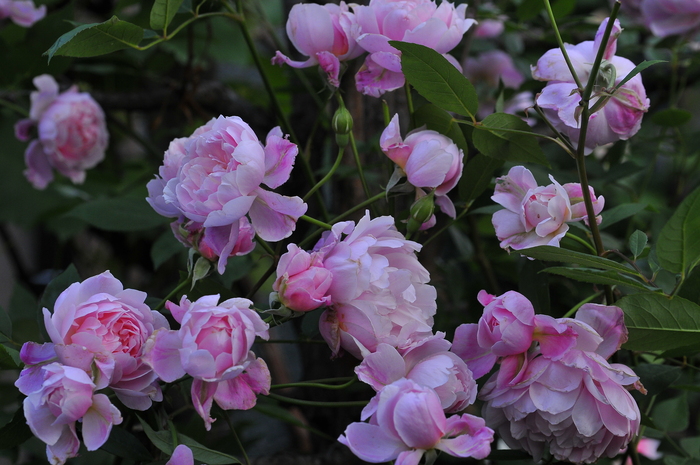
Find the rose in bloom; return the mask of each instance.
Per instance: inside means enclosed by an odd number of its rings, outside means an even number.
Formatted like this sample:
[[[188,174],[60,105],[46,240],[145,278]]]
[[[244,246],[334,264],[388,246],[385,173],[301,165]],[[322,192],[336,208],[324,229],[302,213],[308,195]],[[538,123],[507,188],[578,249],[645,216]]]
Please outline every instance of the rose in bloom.
[[[644,24],[658,37],[691,33],[700,27],[700,3],[696,0],[642,0],[640,7]]]
[[[400,52],[389,44],[389,40],[394,40],[420,44],[431,48],[442,54],[446,54],[460,42],[465,32],[476,22],[472,19],[466,19],[466,3],[456,6],[445,0],[438,7],[433,0],[371,0],[368,6],[352,6],[358,23],[355,35],[357,44],[369,53],[365,63],[356,76],[356,89],[366,95],[378,97],[385,92],[394,90],[403,86],[405,82],[400,63]],[[459,68],[458,64],[453,58],[447,57]]]
[[[497,37],[501,35],[505,29],[504,21],[501,19],[480,19],[474,33],[474,37],[482,39],[488,39]]]
[[[531,172],[522,166],[514,166],[506,176],[497,178],[495,191],[492,200],[506,208],[493,214],[492,221],[502,248],[518,250],[541,245],[557,246],[568,230],[568,222],[583,220],[588,223],[581,185],[577,183],[570,183],[563,186],[558,183],[550,176],[553,183],[547,186],[538,186]],[[594,211],[596,215],[602,211],[604,204],[604,196],[596,197],[594,190],[589,186]],[[600,224],[600,217],[596,216],[596,221]]]
[[[556,129],[569,137],[574,146],[577,146],[580,132],[580,108],[581,96],[566,64],[560,49],[551,49],[543,55],[532,69],[533,78],[548,83],[536,100]],[[592,113],[589,121],[585,144],[585,154],[591,153],[595,147],[631,137],[640,129],[642,117],[649,107],[649,101],[642,83],[641,74],[637,74],[613,94],[602,108]],[[602,98],[608,98],[604,94],[611,91],[635,66],[630,60],[615,55],[617,38],[622,30],[616,19],[605,51],[599,74],[593,78],[600,82],[590,101],[591,108]],[[607,18],[599,28],[594,41],[587,41],[574,45],[565,46],[574,68],[581,82],[587,82],[608,21]]]
[[[44,189],[53,179],[53,168],[68,177],[74,183],[82,183],[85,179],[85,171],[93,167],[103,160],[109,137],[102,109],[88,93],[80,93],[75,86],[60,94],[58,85],[51,75],[42,75],[34,78],[33,82],[38,90],[31,93],[31,102],[30,117],[19,121],[15,126],[15,133],[18,139],[26,142],[30,137],[30,130],[36,126],[38,130],[38,138],[31,142],[25,152],[25,161],[28,169],[23,173],[36,189]]]
[[[493,440],[493,430],[485,426],[484,419],[467,414],[445,417],[438,395],[431,388],[423,387],[408,379],[401,379],[383,388],[362,411],[362,420],[370,418],[369,423],[357,422],[350,424],[338,440],[351,449],[354,454],[363,460],[372,463],[379,463],[394,460],[396,465],[409,465],[418,464],[422,456],[427,452],[436,449],[457,457],[471,457],[483,460],[490,452],[490,444]]]
[[[52,314],[44,307],[44,319],[47,332],[55,346],[58,359],[63,364],[83,369],[88,373],[97,372],[95,383],[99,389],[109,385],[127,407],[139,410],[150,408],[152,400],[160,401],[162,397],[155,373],[142,362],[144,344],[155,329],[168,328],[167,320],[159,313],[150,309],[145,303],[146,293],[132,289],[124,289],[122,283],[107,272],[70,285],[57,299]]]
[[[409,379],[421,386],[433,389],[438,396],[443,410],[448,413],[458,412],[475,402],[477,388],[470,370],[460,357],[449,351],[451,343],[444,338],[444,333],[439,333],[431,337],[425,339],[401,353],[394,347],[383,343],[378,345],[376,352],[367,354],[355,371],[360,380],[368,384],[376,391],[380,391],[383,387],[403,378]]]
[[[332,273],[332,281],[328,293],[333,304],[320,318],[320,332],[336,356],[341,347],[357,358],[362,358],[363,351],[374,352],[381,341],[397,348],[406,348],[416,341],[432,335],[433,316],[436,310],[436,292],[433,286],[428,285],[429,273],[417,260],[416,253],[422,247],[418,243],[406,240],[402,234],[395,229],[393,217],[388,216],[370,219],[368,212],[356,225],[351,221],[336,223],[315,246],[314,251],[322,254],[324,267]]]
[[[120,424],[122,420],[119,410],[111,404],[107,396],[103,394],[93,394],[96,386],[86,372],[82,369],[63,365],[54,362],[40,368],[40,384],[22,384],[21,379],[16,383],[21,392],[27,396],[23,403],[26,420],[33,434],[47,445],[47,456],[50,463],[56,465],[64,464],[68,458],[77,456],[80,443],[76,433],[75,422],[81,419],[83,442],[89,451],[97,450],[105,443],[109,436],[112,426]]]
[[[291,8],[286,25],[287,36],[298,51],[309,57],[306,61],[293,61],[278,51],[272,60],[273,64],[281,64],[285,63],[296,68],[303,68],[313,66],[318,64],[327,75],[329,83],[334,87],[339,87],[339,80],[340,62],[355,58],[364,52],[356,43],[352,35],[352,30],[356,25],[354,14],[349,11],[345,2],[341,1],[339,5],[329,3],[322,5],[312,3],[306,4],[296,4]]]
[[[281,256],[277,268],[277,278],[273,284],[273,290],[277,292],[279,300],[284,306],[294,311],[303,312],[309,311],[331,303],[331,298],[327,294],[332,282],[332,273],[323,266],[321,254],[315,252],[309,253],[290,243],[287,248],[288,252]]]
[[[399,119],[396,114],[380,136],[380,146],[382,150],[397,166],[397,172],[392,176],[394,185],[397,177],[406,176],[409,183],[418,188],[428,188],[434,190],[435,202],[445,214],[455,219],[456,213],[454,205],[446,194],[458,184],[463,168],[463,151],[449,138],[435,131],[429,130],[415,130],[411,132],[403,139],[400,134]]]
[[[147,200],[158,213],[164,216],[177,218],[180,223],[191,221],[202,224],[202,228],[223,228],[217,230],[214,250],[223,244],[219,257],[225,260],[238,243],[240,234],[248,234],[243,218],[247,215],[256,234],[266,241],[278,241],[292,234],[299,217],[306,212],[307,206],[300,197],[287,197],[262,188],[261,183],[273,189],[288,181],[298,150],[297,146],[284,138],[279,127],[270,131],[264,147],[249,126],[238,117],[220,117],[197,129],[191,137],[176,139],[171,142],[158,176],[148,183],[149,196]],[[220,259],[218,272],[224,271]]]
[[[522,73],[516,68],[510,55],[500,50],[492,50],[480,54],[477,58],[471,57],[467,58],[463,64],[463,72],[468,79],[473,83],[482,83],[491,88],[498,88],[499,80],[503,82],[504,87],[515,89],[519,88],[525,79]]]
[[[36,22],[42,19],[46,14],[46,5],[35,6],[32,0],[0,0],[0,19],[9,17],[17,26],[30,27]]]
[[[219,303],[219,295],[208,295],[191,302],[184,295],[179,305],[167,301],[166,306],[174,318],[182,327],[178,330],[159,330],[149,338],[143,359],[166,382],[172,382],[189,373],[194,379],[191,389],[192,399],[196,410],[204,420],[207,431],[215,420],[209,415],[214,400],[224,410],[236,409],[243,410],[252,408],[256,402],[256,394],[268,394],[270,385],[270,374],[266,364],[250,350],[257,335],[267,340],[269,327],[251,307],[253,303],[247,299],[235,298]]]

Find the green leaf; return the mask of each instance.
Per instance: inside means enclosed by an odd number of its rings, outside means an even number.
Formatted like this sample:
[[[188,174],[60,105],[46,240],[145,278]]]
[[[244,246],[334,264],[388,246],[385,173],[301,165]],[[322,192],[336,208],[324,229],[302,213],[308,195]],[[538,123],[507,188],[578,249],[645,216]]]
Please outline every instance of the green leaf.
[[[452,116],[444,110],[432,104],[426,104],[417,109],[414,113],[417,128],[418,127],[425,125],[427,129],[433,130],[442,134],[450,138],[465,154],[468,153],[469,147],[460,126]]]
[[[645,69],[655,64],[662,63],[666,62],[666,60],[648,60],[642,62],[636,66],[618,83],[616,85],[612,93],[616,92],[620,88],[635,76]]]
[[[684,125],[692,119],[692,113],[688,111],[676,108],[668,108],[653,114],[651,118],[652,122],[658,125],[666,127],[678,127]]]
[[[119,426],[113,426],[108,439],[103,445],[101,449],[116,456],[138,462],[150,461],[154,459],[144,445],[132,434]]]
[[[683,449],[692,457],[697,459],[700,458],[700,437],[688,437],[680,439],[680,444]]]
[[[170,432],[163,431],[157,432],[153,430],[147,422],[137,415],[137,417],[151,443],[157,448],[168,455],[172,455],[175,448],[172,443],[172,437]]]
[[[631,350],[642,350],[646,351],[661,350],[668,350],[697,343],[700,333],[700,306],[677,296],[671,299],[658,294],[648,293],[641,293],[626,296],[616,302],[616,305],[623,309],[625,316],[625,323],[629,332],[629,338],[624,347]]]
[[[689,409],[686,395],[685,393],[680,396],[657,403],[653,410],[652,418],[657,428],[666,432],[676,432],[683,431],[688,427],[689,421]]]
[[[682,457],[674,455],[665,455],[663,458],[664,465],[700,465],[700,460],[694,458],[690,458]]]
[[[599,227],[600,230],[604,229],[618,222],[633,216],[646,208],[647,204],[632,203],[628,204],[622,204],[601,213],[602,221]]]
[[[677,294],[677,295],[693,302],[700,305],[700,267],[696,267],[686,278],[683,282]]]
[[[543,270],[544,272],[558,275],[570,278],[581,282],[605,285],[617,285],[630,287],[646,291],[654,289],[633,278],[619,274],[618,272],[609,270],[600,270],[588,268],[552,267]]]
[[[19,356],[19,352],[14,349],[1,344],[0,345],[0,368],[9,369],[15,369],[19,368],[22,364]]]
[[[691,356],[700,353],[700,342],[696,342],[696,343],[679,347],[669,350],[664,351],[657,355],[657,358],[664,359],[670,358],[685,357]]]
[[[48,56],[49,61],[55,56],[86,57],[99,56],[130,47],[138,46],[144,35],[144,29],[134,24],[120,20],[115,16],[104,22],[81,25],[59,37],[56,41],[44,54]]]
[[[70,211],[66,215],[84,220],[93,226],[108,231],[137,231],[151,229],[171,220],[157,214],[144,199],[129,197],[120,198],[98,199],[79,205]]]
[[[4,425],[0,430],[0,450],[13,448],[20,445],[32,437],[34,436],[26,422],[23,409],[21,406],[14,414],[10,422]]]
[[[155,30],[165,30],[172,20],[182,4],[183,0],[155,0],[155,1],[150,13],[150,27]]]
[[[520,254],[540,260],[572,263],[587,267],[616,271],[634,275],[638,274],[634,271],[617,262],[601,257],[551,246],[538,246],[536,247],[518,250]]]
[[[476,92],[469,80],[444,57],[434,50],[419,44],[407,43],[396,41],[389,41],[389,44],[402,52],[401,59],[402,71],[410,84],[427,100],[441,108],[474,119],[478,108],[478,101]]]
[[[197,282],[204,278],[208,275],[212,268],[211,266],[212,264],[209,260],[202,256],[200,256],[197,260],[193,268],[192,275],[192,282],[190,290],[192,290]]]
[[[80,281],[81,279],[74,265],[70,264],[68,268],[49,282],[45,289],[40,301],[40,305],[42,308],[46,308],[53,312],[55,303],[59,295],[72,284]]]
[[[690,271],[700,259],[700,213],[700,188],[696,188],[679,206],[659,234],[656,246],[656,252],[659,264],[669,272],[684,274]]]
[[[517,9],[517,13],[518,19],[522,22],[527,22],[535,18],[540,12],[543,8],[543,2],[540,0],[525,0],[521,3],[520,3]]]
[[[150,253],[154,269],[158,269],[163,263],[179,252],[185,250],[183,246],[174,236],[172,230],[166,230],[153,244]]]
[[[635,259],[640,256],[643,252],[648,242],[648,238],[646,234],[640,230],[636,230],[630,237],[628,242],[629,248],[633,255]]]
[[[475,126],[473,136],[473,142],[476,148],[483,154],[497,159],[518,162],[532,162],[550,166],[534,134],[526,123],[517,116],[503,113],[494,113],[485,118],[481,123],[482,125]],[[529,134],[501,131],[497,129],[507,129],[521,131]]]
[[[504,161],[483,155],[484,154],[478,154],[467,162],[458,186],[459,194],[459,198],[463,201],[469,203],[475,199],[488,188],[494,176],[494,172],[500,168],[504,163]]]
[[[634,367],[634,371],[640,378],[641,382],[647,390],[649,396],[657,395],[666,389],[671,385],[682,375],[682,368],[667,365],[644,363]]]

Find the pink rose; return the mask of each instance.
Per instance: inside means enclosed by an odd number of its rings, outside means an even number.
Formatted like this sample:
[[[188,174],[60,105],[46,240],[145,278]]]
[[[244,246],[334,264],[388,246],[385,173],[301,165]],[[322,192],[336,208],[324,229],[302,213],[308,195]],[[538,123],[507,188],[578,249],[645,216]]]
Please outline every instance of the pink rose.
[[[458,183],[463,169],[463,153],[451,139],[435,131],[429,130],[417,130],[410,132],[404,140],[400,134],[398,113],[393,118],[380,137],[380,146],[382,150],[399,168],[398,175],[405,175],[409,183],[418,188],[430,188],[435,190],[435,203],[450,217],[455,218],[456,214],[454,205],[447,195]]]
[[[468,414],[445,417],[438,395],[431,388],[423,387],[408,379],[400,379],[382,389],[362,411],[362,420],[370,418],[369,423],[357,422],[350,424],[338,441],[349,447],[354,454],[366,462],[379,463],[394,460],[396,465],[417,464],[426,452],[436,449],[457,457],[471,457],[483,460],[490,452],[490,444],[493,440],[493,431],[485,425],[483,419]]]
[[[281,256],[277,266],[277,278],[273,284],[273,290],[277,292],[279,300],[285,307],[298,312],[305,312],[330,304],[331,298],[327,294],[332,282],[332,273],[323,266],[321,254],[315,252],[309,253],[300,249],[295,244],[289,244],[287,248],[288,252]]]
[[[493,50],[481,53],[477,58],[468,57],[463,63],[463,72],[468,79],[473,83],[481,83],[492,88],[498,88],[499,80],[503,82],[504,87],[515,89],[519,88],[525,80],[523,74],[516,68],[510,55],[500,50]]]
[[[165,465],[194,465],[194,459],[192,450],[187,446],[183,444],[179,444],[175,449],[170,459]]]
[[[58,85],[51,75],[42,75],[34,78],[33,82],[38,90],[31,93],[31,101],[30,118],[19,121],[14,128],[18,139],[25,141],[29,139],[29,130],[36,125],[38,129],[38,138],[32,141],[25,152],[25,161],[28,167],[24,174],[36,189],[44,189],[53,179],[53,168],[69,178],[74,183],[79,184],[85,181],[85,171],[97,165],[104,157],[109,138],[102,109],[88,93],[80,93],[75,86],[60,94]]]
[[[350,13],[345,2],[341,1],[339,6],[331,3],[320,5],[312,3],[306,4],[296,4],[291,8],[286,25],[287,36],[298,51],[309,57],[305,62],[293,61],[278,51],[271,63],[280,65],[284,63],[296,68],[304,68],[318,64],[326,73],[330,84],[334,87],[339,87],[339,80],[340,62],[354,58],[360,55],[363,51],[356,43],[350,32],[356,27],[355,15]]]
[[[157,330],[148,341],[143,359],[165,382],[172,382],[187,374],[194,378],[191,390],[192,399],[196,410],[203,419],[208,431],[215,420],[209,415],[213,400],[224,410],[235,409],[244,410],[252,408],[256,402],[256,394],[268,394],[270,385],[270,374],[265,363],[250,350],[256,336],[268,339],[268,326],[251,307],[253,303],[247,299],[235,298],[219,303],[219,295],[208,295],[191,302],[184,295],[179,305],[169,302],[165,305],[182,327],[178,330]]]
[[[275,189],[288,180],[298,151],[297,146],[284,138],[279,128],[271,129],[264,147],[249,126],[238,117],[220,117],[199,128],[188,138],[174,139],[165,153],[164,165],[159,168],[159,176],[148,183],[149,196],[147,200],[158,213],[167,217],[174,217],[183,222],[192,221],[201,224],[203,228],[230,227],[223,232],[217,232],[217,244],[227,244],[221,251],[226,251],[238,242],[237,235],[245,225],[243,218],[247,215],[256,234],[266,241],[279,241],[289,236],[294,231],[297,219],[305,213],[307,206],[300,197],[286,197],[262,188],[261,183]]]
[[[480,19],[477,24],[476,29],[474,33],[474,37],[484,39],[488,39],[497,37],[501,35],[505,29],[504,20],[500,19]]]
[[[56,363],[52,363],[41,367],[41,384],[34,386],[32,390],[20,389],[27,397],[24,401],[24,411],[27,422],[33,434],[47,445],[47,456],[50,464],[63,464],[69,458],[77,456],[80,443],[76,434],[75,421],[82,420],[82,437],[86,448],[91,451],[96,450],[102,446],[108,438],[113,425],[120,424],[122,420],[119,410],[111,404],[107,396],[103,394],[93,394],[96,386],[84,370]]]
[[[642,0],[640,7],[643,17],[643,21],[656,37],[665,37],[671,35],[677,35],[695,32],[700,26],[700,3],[696,0]]]
[[[356,85],[359,92],[377,97],[387,91],[391,91],[403,86],[405,81],[400,64],[400,52],[388,44],[389,40],[394,40],[420,44],[431,48],[444,55],[458,45],[466,31],[476,22],[472,19],[466,19],[466,3],[456,7],[450,2],[444,1],[438,6],[431,0],[371,0],[368,6],[352,6],[358,25],[355,34],[356,43],[370,54],[356,77]],[[451,61],[458,66],[453,57]]]
[[[581,96],[559,49],[551,49],[543,55],[532,69],[533,78],[542,81],[547,81],[547,85],[537,98],[537,102],[557,130],[568,136],[574,146],[577,146],[580,132],[580,106]],[[631,137],[640,129],[642,117],[650,105],[639,73],[620,88],[601,109],[591,114],[585,144],[585,153],[590,154],[595,147]],[[590,103],[591,107],[629,73],[635,66],[630,60],[615,56],[617,38],[622,30],[616,19],[605,53],[598,79],[606,82],[593,93]],[[580,79],[584,84],[588,79],[608,21],[607,18],[599,28],[594,41],[587,41],[574,45],[566,45],[567,52]],[[614,80],[610,82],[610,76],[615,76]]]
[[[109,386],[114,390],[118,397],[127,407],[139,410],[147,410],[153,400],[159,401],[163,398],[155,374],[142,360],[144,344],[155,329],[168,328],[167,320],[157,312],[151,310],[144,302],[147,294],[133,289],[124,289],[122,283],[107,272],[87,279],[81,283],[74,283],[61,293],[55,303],[53,313],[44,307],[44,319],[47,332],[55,346],[58,359],[63,364],[79,368],[91,374],[96,369],[95,382],[98,389]]]
[[[35,6],[33,1],[29,0],[0,0],[0,19],[9,17],[18,26],[29,27],[38,21],[45,17],[47,9],[45,5]]]

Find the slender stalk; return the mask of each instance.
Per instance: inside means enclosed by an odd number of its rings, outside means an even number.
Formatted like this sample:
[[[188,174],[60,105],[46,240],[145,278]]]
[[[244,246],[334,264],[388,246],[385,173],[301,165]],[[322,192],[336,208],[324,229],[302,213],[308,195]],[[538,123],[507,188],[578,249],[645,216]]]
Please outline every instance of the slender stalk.
[[[303,215],[299,218],[301,219],[315,225],[328,230],[332,229],[331,225],[320,221],[314,218],[310,217],[306,215]]]
[[[364,174],[356,143],[353,132],[351,130],[348,134],[351,148],[358,170],[359,177],[361,181],[365,195],[369,200],[370,196],[370,193]],[[335,94],[338,101],[339,107],[345,107],[342,97],[338,91]]]
[[[464,120],[454,120],[459,124],[465,124],[473,127],[479,130],[485,130],[509,133],[519,134],[537,137],[556,143],[573,156],[573,152],[569,152],[569,146],[572,146],[562,139],[550,137],[546,135],[528,131],[505,128],[496,128],[483,125],[481,122],[475,122]]]
[[[340,390],[345,388],[351,385],[357,381],[357,378],[353,377],[351,380],[339,385],[332,385],[319,383],[309,382],[288,383],[284,384],[272,385],[269,389],[277,389],[299,387],[312,387],[331,390]]]
[[[365,406],[367,405],[368,401],[352,401],[330,402],[312,401],[296,399],[271,393],[267,397],[278,401],[290,404],[307,406],[326,407],[342,407]]]
[[[579,89],[583,89],[583,86],[569,57],[562,39],[558,29],[552,8],[549,0],[544,0],[544,5],[551,23],[556,39],[565,61],[571,73],[573,78]]]
[[[250,461],[245,449],[226,411],[222,409],[220,409],[222,415],[229,427],[231,431],[233,437],[242,454],[246,465],[250,465]]]
[[[340,147],[335,162],[327,174],[314,186],[312,188],[303,198],[305,202],[332,177],[339,166],[342,160],[344,153],[344,147]]]
[[[251,299],[260,288],[267,280],[276,270],[277,261],[273,255],[273,262],[266,272],[260,278],[249,292],[246,298]]]
[[[604,293],[602,292],[598,292],[583,300],[578,303],[568,311],[567,312],[563,317],[564,318],[568,318],[572,316],[581,306],[585,304],[593,301],[599,297]]]
[[[185,280],[179,283],[177,287],[172,290],[155,308],[156,311],[160,311],[164,307],[166,302],[183,289],[189,284],[191,280],[189,275]]]
[[[557,138],[562,141],[565,147],[566,151],[570,154],[572,158],[575,158],[576,150],[573,146],[552,124],[546,116],[541,108],[537,105],[534,106],[535,111],[539,114],[542,119],[552,132],[556,134]]]
[[[275,252],[270,246],[267,242],[262,239],[257,235],[256,234],[255,238],[258,243],[268,254],[274,258],[276,256]]]
[[[20,115],[26,118],[30,117],[29,116],[29,112],[24,108],[16,104],[5,99],[0,98],[0,106],[3,106],[9,109],[14,111]]]
[[[567,232],[566,237],[575,241],[578,242],[583,245],[594,254],[596,254],[597,253],[595,248],[589,243],[581,238],[571,233]]]
[[[404,86],[409,114],[410,115],[411,129],[415,129],[416,127],[415,112],[414,107],[411,90],[411,87],[408,81],[406,81]]]

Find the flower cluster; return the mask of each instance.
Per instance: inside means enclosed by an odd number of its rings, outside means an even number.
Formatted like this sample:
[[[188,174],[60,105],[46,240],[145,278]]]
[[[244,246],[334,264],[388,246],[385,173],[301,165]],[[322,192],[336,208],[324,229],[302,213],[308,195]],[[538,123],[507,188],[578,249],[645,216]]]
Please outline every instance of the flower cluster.
[[[545,186],[538,186],[531,172],[522,166],[514,166],[507,175],[497,178],[493,200],[505,208],[494,213],[492,220],[501,248],[518,250],[541,245],[557,246],[568,230],[568,223],[583,220],[588,224],[588,220],[581,185],[577,183],[568,183],[560,186],[550,174],[551,185]],[[589,188],[595,214],[598,215],[603,209],[605,200],[603,196],[596,197],[593,188]],[[596,215],[596,222],[600,223],[601,217]]]
[[[26,150],[25,157],[27,168],[24,175],[36,189],[44,189],[53,179],[53,168],[68,177],[74,183],[82,183],[85,179],[85,171],[93,167],[103,160],[109,137],[106,126],[104,113],[98,103],[87,93],[78,92],[76,85],[61,94],[57,83],[51,75],[42,75],[34,78],[33,82],[38,90],[31,93],[31,102],[30,117],[19,121],[15,127],[16,137],[24,142],[30,139],[30,131],[36,127],[38,132],[38,139],[32,140]]]
[[[627,366],[607,361],[628,338],[622,312],[618,307],[593,304],[584,304],[573,318],[555,319],[545,315],[535,315],[532,305],[523,295],[512,291],[497,297],[482,291],[478,299],[484,306],[484,313],[478,324],[465,324],[457,328],[452,351],[464,359],[477,377],[483,376],[498,362],[501,366],[486,382],[478,396],[486,402],[483,412],[487,424],[497,430],[502,439],[512,448],[525,450],[540,461],[546,446],[556,459],[582,463],[592,463],[604,456],[613,457],[622,451],[638,431],[642,415],[626,386],[645,392],[636,375]]]

